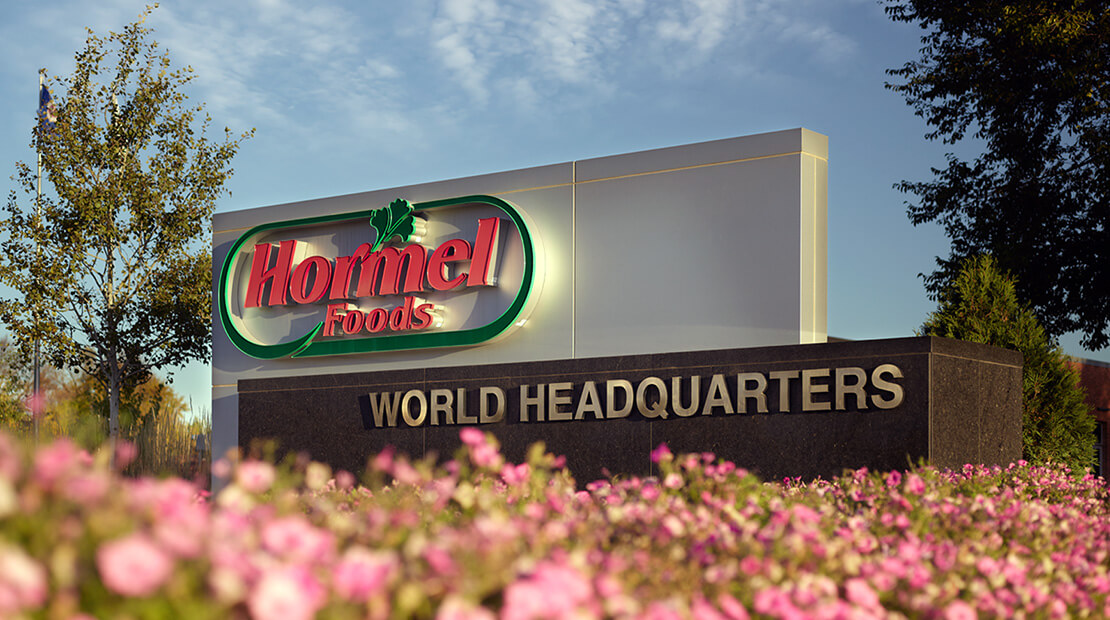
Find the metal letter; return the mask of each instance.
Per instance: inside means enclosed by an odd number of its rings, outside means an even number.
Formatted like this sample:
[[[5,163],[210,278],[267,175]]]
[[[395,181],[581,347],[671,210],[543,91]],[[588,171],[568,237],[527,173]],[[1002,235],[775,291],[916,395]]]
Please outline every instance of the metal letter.
[[[682,407],[680,393],[681,377],[672,377],[671,384],[671,396],[672,408],[677,415],[684,417],[688,417],[693,415],[697,412],[700,402],[700,376],[694,376],[690,377],[690,407]]]
[[[755,399],[758,413],[767,413],[766,395],[767,379],[762,373],[754,372],[749,373],[740,373],[737,377],[738,390],[737,407],[739,413],[747,413],[746,407],[748,399]],[[753,381],[755,382],[755,389],[748,390],[747,384]]]
[[[848,367],[846,368],[836,368],[835,373],[835,409],[839,411],[847,411],[846,400],[846,395],[850,394],[855,397],[855,407],[860,410],[865,410],[869,407],[866,390],[867,376],[865,371],[858,367]],[[850,385],[846,383],[847,377],[855,377],[855,382]]]
[[[668,415],[667,409],[668,399],[668,395],[665,382],[660,378],[652,376],[644,379],[639,384],[636,391],[636,406],[640,414],[647,418],[667,419]],[[649,387],[655,387],[659,393],[659,397],[653,406],[648,405],[646,392]]]
[[[572,402],[572,398],[570,394],[559,395],[560,392],[569,392],[573,387],[572,383],[566,382],[548,384],[548,411],[547,413],[549,421],[568,421],[572,419],[573,414],[568,410],[563,410],[559,408],[563,405],[568,405]]]
[[[457,388],[455,401],[456,403],[456,418],[458,424],[474,424],[479,421],[473,416],[466,414],[467,404],[465,388]]]
[[[596,386],[596,382],[592,381],[586,381],[581,392],[574,418],[576,420],[583,420],[585,413],[589,412],[596,419],[604,419]]]
[[[520,385],[520,409],[519,414],[521,422],[529,422],[528,407],[533,406],[537,409],[536,421],[540,422],[544,421],[544,402],[545,404],[544,392],[545,384],[538,384],[536,395],[533,397],[528,396],[528,385]]]
[[[826,411],[831,410],[831,402],[815,402],[813,399],[814,394],[829,393],[829,384],[814,384],[814,378],[826,378],[830,376],[830,369],[826,368],[824,369],[806,369],[801,371],[802,379],[802,412],[815,411]]]
[[[500,422],[504,420],[505,412],[506,396],[504,390],[499,387],[493,386],[482,386],[479,393],[480,407],[479,419],[481,424],[488,424]],[[496,399],[497,403],[493,415],[489,414],[488,401],[488,396],[492,396]]]
[[[713,407],[722,407],[725,414],[731,414],[735,413],[723,374],[714,374],[711,380],[706,400],[702,411],[702,415],[711,415]]]
[[[383,392],[381,393],[370,393],[369,397],[372,415],[374,420],[375,426],[379,428],[383,427],[383,417],[385,425],[396,428],[401,392]],[[392,400],[389,399],[392,394]]]
[[[769,373],[770,379],[779,381],[779,412],[786,413],[790,411],[789,394],[789,380],[798,378],[800,372],[796,371],[773,371]]]
[[[422,425],[425,421],[427,417],[428,409],[427,401],[422,391],[413,389],[407,392],[402,398],[400,411],[404,422],[410,426],[415,427]],[[418,400],[419,404],[419,415],[415,418],[412,417],[409,404],[412,399]]]
[[[371,248],[370,243],[361,243],[351,256],[337,257],[333,273],[329,296],[329,300],[350,299],[350,287],[353,271],[356,265],[369,256]]]
[[[453,408],[452,407],[453,395],[450,389],[433,389],[430,393],[430,425],[439,425],[439,414],[444,413],[444,425],[455,425]]]
[[[455,263],[463,261],[469,261],[471,257],[471,246],[467,241],[460,239],[450,239],[435,249],[428,260],[427,271],[428,282],[435,290],[442,291],[450,290],[459,286],[467,279],[467,273],[463,272],[450,279],[447,278],[448,272],[448,263]]]
[[[904,399],[904,390],[902,386],[896,383],[883,379],[881,375],[888,374],[897,379],[903,377],[902,371],[896,366],[892,364],[884,364],[877,367],[872,373],[871,379],[874,386],[879,390],[891,394],[890,398],[882,398],[877,395],[871,396],[872,404],[879,409],[892,409],[901,405]]]
[[[476,236],[470,270],[467,281],[467,286],[490,285],[494,283],[494,271],[496,267],[496,262],[498,247],[500,218],[493,217],[479,220],[478,230]]]
[[[309,304],[322,300],[329,288],[332,275],[332,263],[322,256],[311,256],[299,263],[293,272],[290,284],[290,292],[294,301],[300,304]],[[311,282],[311,288],[308,287]]]
[[[271,247],[270,243],[256,244],[251,269],[248,280],[248,288],[244,306],[248,308],[266,305],[285,305],[291,267],[296,252],[297,240],[287,240],[280,243],[275,266],[268,269]],[[262,288],[268,281],[270,285],[270,293],[268,297],[268,303],[263,304],[262,295]]]
[[[606,391],[607,395],[606,408],[606,417],[610,419],[626,417],[631,411],[633,407],[634,401],[632,384],[628,380],[620,379],[606,381]],[[616,401],[616,391],[618,388],[625,393],[625,406],[618,410],[615,405]]]

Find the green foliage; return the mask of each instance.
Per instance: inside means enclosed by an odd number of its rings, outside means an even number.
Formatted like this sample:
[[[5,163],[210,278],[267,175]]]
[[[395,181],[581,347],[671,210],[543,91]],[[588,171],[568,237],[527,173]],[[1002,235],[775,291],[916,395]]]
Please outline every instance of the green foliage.
[[[884,0],[886,13],[894,20],[919,24],[923,29],[921,58],[887,73],[904,81],[886,86],[899,93],[933,129],[926,137],[983,151],[971,162],[949,153],[946,168],[933,168],[933,181],[903,182],[896,186],[919,199],[907,209],[913,224],[936,222],[943,226],[952,243],[950,255],[926,281],[934,296],[956,275],[963,259],[987,252],[1017,278],[1018,297],[1029,302],[1051,337],[1081,330],[1085,347],[1102,348],[1110,344],[1110,85],[1110,59],[1105,46],[1110,37],[1110,5],[1101,0],[1004,2],[997,0]]]
[[[30,382],[26,378],[26,366],[19,357],[18,351],[11,344],[8,338],[4,337],[0,341],[0,427],[9,429],[18,434],[24,433],[31,427],[31,419],[28,412],[23,403],[28,393],[27,386]]]
[[[371,211],[370,222],[377,234],[375,243],[372,250],[376,251],[393,237],[398,237],[402,243],[408,240],[414,230],[413,215],[413,208],[407,200],[397,198],[387,207]]]
[[[146,382],[120,394],[118,414],[122,436],[133,441],[148,425],[155,424],[163,417],[175,419],[185,415],[188,409],[182,397],[157,377],[152,375]],[[110,405],[108,395],[100,383],[88,375],[76,373],[68,382],[64,390],[56,391],[46,399],[48,406],[67,408],[81,415],[93,415],[101,419],[107,419]],[[95,443],[85,447],[95,447]]]
[[[52,365],[80,369],[100,383],[110,402],[110,434],[117,436],[120,397],[148,381],[151,371],[210,356],[211,297],[210,292],[211,254],[207,244],[211,216],[232,170],[229,163],[248,134],[235,137],[227,130],[219,143],[205,137],[210,122],[201,105],[190,105],[181,89],[193,79],[191,69],[172,70],[168,55],[159,51],[143,24],[150,8],[121,32],[99,37],[90,31],[84,49],[77,53],[74,74],[49,80],[60,92],[56,93],[57,120],[52,130],[32,133],[46,183],[41,200],[36,197],[37,171],[19,162],[16,178],[28,198],[21,202],[13,190],[0,226],[0,282],[16,293],[2,301],[0,317],[24,349],[38,337]]]
[[[1032,311],[1019,303],[1013,278],[1002,272],[991,257],[985,255],[966,260],[958,274],[941,293],[938,310],[930,315],[920,331],[925,334],[993,345],[1021,352],[1024,357],[1023,382],[1023,457],[1034,463],[1059,462],[1078,470],[1093,464],[1094,419],[1084,401],[1085,393],[1079,385],[1079,375],[1057,345],[1049,338]]]

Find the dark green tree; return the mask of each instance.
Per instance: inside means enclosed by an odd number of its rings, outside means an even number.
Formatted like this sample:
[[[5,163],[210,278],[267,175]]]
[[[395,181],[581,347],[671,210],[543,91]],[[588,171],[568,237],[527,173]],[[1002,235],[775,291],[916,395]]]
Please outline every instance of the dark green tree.
[[[109,400],[109,435],[118,437],[120,398],[148,381],[152,370],[210,356],[210,217],[232,171],[229,163],[248,134],[234,136],[225,128],[222,141],[212,141],[205,137],[210,122],[201,105],[190,105],[182,89],[193,77],[191,69],[172,69],[169,55],[159,50],[143,23],[153,9],[148,7],[134,24],[101,38],[90,31],[84,48],[77,53],[73,75],[49,80],[56,88],[56,123],[33,132],[32,145],[40,158],[44,182],[42,199],[36,199],[36,169],[19,162],[16,177],[27,199],[12,191],[0,229],[0,281],[16,293],[2,302],[1,317],[25,352],[38,337],[52,365],[79,368],[100,383]]]
[[[1062,462],[1077,470],[1092,465],[1095,422],[1085,401],[1085,392],[1079,384],[1079,374],[1060,349],[1045,332],[1034,313],[1019,302],[1013,278],[1002,272],[991,256],[984,255],[966,260],[955,278],[941,291],[938,309],[928,317],[920,331],[925,334],[993,345],[1021,352],[1024,357],[1023,380],[1023,457],[1033,463]]]
[[[903,81],[890,84],[933,129],[925,137],[982,152],[970,162],[950,153],[945,168],[934,168],[932,181],[904,181],[896,186],[918,199],[907,207],[913,224],[936,222],[943,226],[952,243],[949,257],[938,260],[939,269],[925,279],[927,287],[934,296],[954,277],[964,258],[987,252],[1016,277],[1019,297],[1028,302],[1052,337],[1079,330],[1084,346],[1100,349],[1110,344],[1110,50],[1110,5],[1104,0],[884,0],[886,13],[894,20],[919,24],[924,31],[920,58],[888,73]]]

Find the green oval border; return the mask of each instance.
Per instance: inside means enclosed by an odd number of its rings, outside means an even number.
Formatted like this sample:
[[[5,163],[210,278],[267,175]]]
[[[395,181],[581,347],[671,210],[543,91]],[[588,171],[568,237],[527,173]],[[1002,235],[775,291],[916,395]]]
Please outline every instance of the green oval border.
[[[487,195],[473,195],[413,204],[415,212],[463,205],[486,204],[502,210],[513,222],[522,240],[525,264],[520,289],[513,301],[501,316],[483,327],[462,330],[377,336],[329,341],[313,341],[323,328],[323,320],[306,334],[290,342],[271,345],[257,343],[239,332],[229,311],[230,285],[229,275],[242,247],[253,237],[267,231],[284,228],[296,228],[370,217],[372,210],[267,223],[251,228],[238,239],[224,259],[217,288],[217,302],[220,319],[225,332],[234,345],[244,354],[257,359],[276,359],[286,357],[306,357],[474,345],[488,341],[502,334],[516,322],[527,304],[533,288],[536,265],[534,235],[529,229],[522,214],[513,205],[502,199]]]

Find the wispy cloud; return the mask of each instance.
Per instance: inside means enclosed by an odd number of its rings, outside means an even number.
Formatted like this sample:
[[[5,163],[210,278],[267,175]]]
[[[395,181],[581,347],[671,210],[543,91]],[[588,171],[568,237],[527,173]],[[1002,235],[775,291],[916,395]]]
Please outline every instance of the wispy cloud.
[[[516,91],[530,95],[570,87],[604,95],[614,81],[629,73],[668,74],[690,71],[725,56],[742,66],[748,58],[767,59],[768,51],[783,46],[809,53],[816,62],[837,63],[854,52],[851,40],[820,21],[820,14],[812,14],[819,1],[807,0],[787,3],[770,0],[675,0],[663,3],[649,3],[644,0],[545,0],[529,2],[502,0],[442,0],[437,4],[435,21],[429,30],[434,56],[448,75],[482,103],[486,100],[489,87],[497,83],[511,84]]]
[[[675,42],[701,53],[708,53],[717,48],[730,30],[732,30],[737,21],[737,13],[745,9],[745,3],[732,0],[687,0],[665,8],[660,19],[656,22],[656,31],[661,40]]]
[[[232,3],[200,0],[163,5],[150,19],[156,38],[177,63],[196,69],[196,98],[207,102],[211,115],[235,129],[267,125],[323,145],[327,140],[401,136],[411,139],[488,109],[501,113],[518,109],[529,115],[554,105],[588,108],[629,87],[666,91],[669,80],[705,73],[705,79],[717,79],[722,66],[743,74],[748,69],[792,71],[792,66],[768,67],[782,50],[833,66],[854,54],[854,41],[831,26],[825,16],[839,5],[857,0],[525,0],[413,0],[402,5],[375,3],[365,6],[330,1],[252,0]],[[52,56],[36,55],[36,62],[71,63],[72,52],[84,41],[84,24],[100,32],[123,26],[141,12],[144,0],[109,0],[95,3],[71,2],[27,5],[23,16],[0,27],[0,35],[15,28],[36,30]],[[35,53],[0,42],[0,52],[24,56]]]

